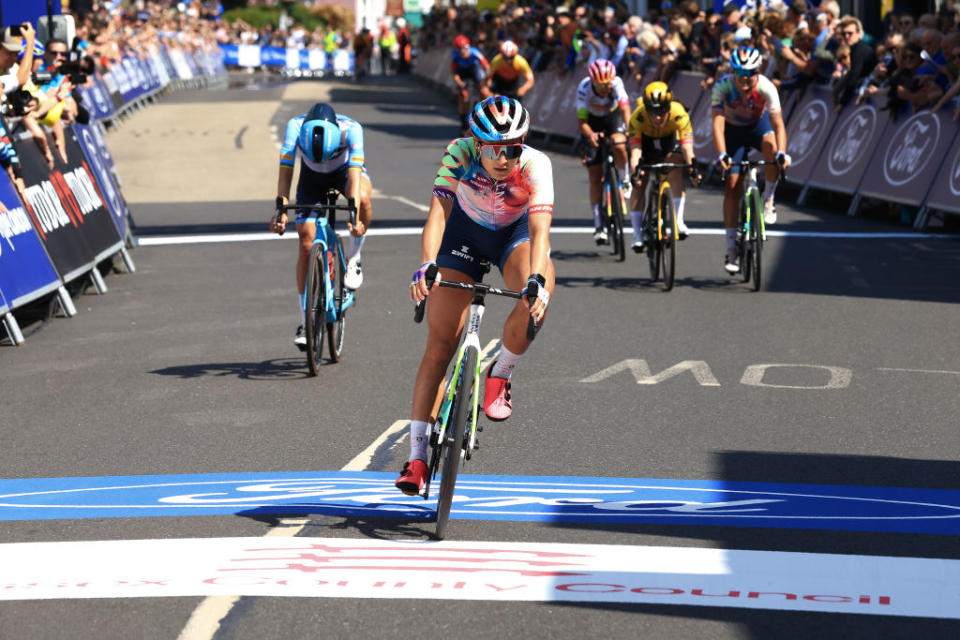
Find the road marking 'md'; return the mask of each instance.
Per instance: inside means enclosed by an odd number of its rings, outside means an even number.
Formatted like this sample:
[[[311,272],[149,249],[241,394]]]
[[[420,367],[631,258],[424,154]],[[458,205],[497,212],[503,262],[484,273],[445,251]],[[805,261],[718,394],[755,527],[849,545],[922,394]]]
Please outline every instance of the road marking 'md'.
[[[675,547],[497,542],[420,542],[333,538],[234,538],[22,543],[0,545],[0,564],[5,568],[1,600],[208,596],[277,596],[522,601],[557,601],[714,606],[806,612],[830,612],[960,619],[960,592],[944,586],[960,584],[960,560]]]

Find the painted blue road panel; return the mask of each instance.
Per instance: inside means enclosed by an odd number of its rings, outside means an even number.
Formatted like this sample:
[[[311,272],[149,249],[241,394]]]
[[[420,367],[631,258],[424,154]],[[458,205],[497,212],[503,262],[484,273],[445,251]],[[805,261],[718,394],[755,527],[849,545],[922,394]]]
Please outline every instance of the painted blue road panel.
[[[960,534],[960,491],[923,489],[665,479],[462,475],[458,480],[451,517],[459,519],[636,524],[666,524],[945,534]],[[0,520],[25,520],[153,516],[311,514],[431,519],[436,501],[404,496],[393,487],[394,473],[329,471],[21,479],[0,480]]]

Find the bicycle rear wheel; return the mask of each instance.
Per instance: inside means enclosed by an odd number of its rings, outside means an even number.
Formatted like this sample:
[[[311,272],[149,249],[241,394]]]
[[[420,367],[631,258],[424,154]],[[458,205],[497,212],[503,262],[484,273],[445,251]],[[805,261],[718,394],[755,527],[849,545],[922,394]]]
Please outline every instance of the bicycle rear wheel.
[[[324,273],[327,268],[325,252],[321,244],[315,243],[311,248],[307,274],[306,291],[306,322],[307,358],[309,370],[312,376],[318,376],[322,353],[324,332],[326,325],[326,295]]]
[[[647,210],[644,216],[644,223],[647,246],[646,250],[650,272],[651,282],[656,282],[660,276],[662,247],[660,245],[657,229],[658,212],[654,205],[652,196],[648,203]]]
[[[740,208],[740,215],[738,229],[738,251],[740,262],[740,274],[743,282],[749,282],[751,275],[751,266],[752,252],[749,229],[753,226],[754,212],[750,211],[749,197],[746,193],[741,199]]]
[[[761,288],[762,272],[762,256],[763,234],[761,230],[762,221],[761,223],[762,209],[760,203],[760,198],[758,190],[751,193],[752,213],[752,218],[755,222],[751,223],[751,243],[752,247],[751,258],[751,265],[753,273],[753,290],[757,291]]]
[[[677,229],[674,202],[671,189],[668,185],[662,192],[660,201],[661,221],[660,232],[661,260],[663,271],[663,283],[665,291],[671,291],[674,285],[676,269]]]
[[[346,288],[344,284],[345,264],[341,239],[336,235],[335,248],[330,253],[332,261],[328,264],[332,291],[334,312],[336,317],[335,321],[326,323],[330,361],[334,363],[339,362],[343,345],[346,320],[343,306],[346,295]]]
[[[446,431],[441,462],[441,481],[437,504],[437,521],[435,538],[440,539],[444,538],[453,498],[456,479],[465,455],[467,421],[472,417],[472,408],[477,399],[473,397],[477,358],[476,349],[468,348],[461,363],[460,376],[451,413],[453,421]]]

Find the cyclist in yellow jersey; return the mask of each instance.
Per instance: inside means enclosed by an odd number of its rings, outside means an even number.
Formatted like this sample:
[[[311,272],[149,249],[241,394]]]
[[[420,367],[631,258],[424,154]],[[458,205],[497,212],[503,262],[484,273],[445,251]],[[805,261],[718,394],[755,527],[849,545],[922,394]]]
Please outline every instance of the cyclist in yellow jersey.
[[[672,99],[672,95],[666,83],[657,81],[647,85],[643,97],[638,99],[638,105],[631,116],[628,128],[630,144],[630,166],[632,175],[641,160],[653,163],[662,162],[691,164],[688,174],[693,185],[698,186],[700,178],[696,171],[696,161],[693,148],[693,131],[689,116],[682,104]],[[631,194],[630,205],[634,239],[632,249],[638,253],[644,251],[644,239],[641,232],[644,203],[644,185],[646,176],[642,175],[638,187]],[[687,238],[688,230],[684,222],[685,186],[681,170],[673,169],[667,177],[673,190],[678,232],[680,240]]]
[[[526,59],[518,53],[519,48],[512,40],[505,40],[500,47],[500,53],[493,58],[490,67],[490,89],[492,93],[514,98],[522,101],[523,96],[533,87],[535,82],[533,72]]]

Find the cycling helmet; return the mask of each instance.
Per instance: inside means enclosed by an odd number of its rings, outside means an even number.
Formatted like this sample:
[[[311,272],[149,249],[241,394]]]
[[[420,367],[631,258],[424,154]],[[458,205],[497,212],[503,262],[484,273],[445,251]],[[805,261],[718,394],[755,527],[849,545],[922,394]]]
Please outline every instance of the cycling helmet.
[[[470,118],[470,129],[474,136],[480,140],[487,142],[499,142],[518,139],[524,136],[529,128],[530,118],[527,111],[518,100],[502,96],[494,96],[485,99],[476,105]]]
[[[672,100],[672,96],[666,83],[659,81],[649,83],[644,92],[643,100],[647,112],[652,115],[661,115],[667,113],[670,108],[670,104]]]
[[[307,160],[316,163],[327,162],[335,156],[340,147],[341,139],[341,134],[334,109],[327,103],[316,103],[305,116],[298,138],[298,145]]]
[[[455,48],[461,48],[470,46],[470,42],[468,38],[463,35],[459,35],[454,39],[453,43]]]
[[[36,60],[42,58],[45,52],[44,46],[39,42],[35,40],[33,47],[33,59]],[[22,60],[26,52],[26,43],[24,42],[21,46],[21,48],[17,56],[18,60]]]
[[[616,77],[616,69],[611,61],[604,59],[598,59],[588,67],[589,76],[592,82],[602,84],[612,82]]]
[[[757,71],[761,65],[762,59],[760,52],[755,47],[744,46],[735,50],[731,56],[731,65],[734,71]]]
[[[509,40],[505,40],[500,46],[500,51],[503,56],[507,58],[511,58],[517,55],[519,49],[517,45],[513,41]]]

